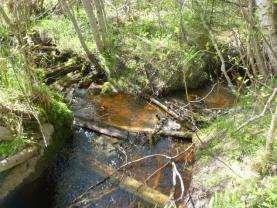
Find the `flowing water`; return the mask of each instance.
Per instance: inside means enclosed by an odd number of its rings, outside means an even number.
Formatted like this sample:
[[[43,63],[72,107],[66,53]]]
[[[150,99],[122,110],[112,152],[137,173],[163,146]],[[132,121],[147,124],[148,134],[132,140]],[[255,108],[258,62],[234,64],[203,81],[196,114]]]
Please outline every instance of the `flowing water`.
[[[166,137],[160,138],[155,141],[155,145],[150,145],[146,137],[144,135],[125,140],[121,140],[97,134],[87,129],[79,128],[75,128],[73,140],[69,141],[59,154],[56,159],[40,178],[30,184],[26,184],[18,190],[2,203],[1,207],[9,208],[66,207],[75,203],[76,207],[154,207],[141,198],[130,193],[119,186],[114,181],[106,180],[89,190],[87,189],[106,178],[92,167],[95,161],[105,164],[115,169],[127,161],[131,161],[147,155],[159,153],[173,156],[181,152],[191,145],[191,141],[182,141]],[[165,113],[154,105],[138,99],[130,95],[122,94],[114,94],[116,95],[94,96],[88,100],[98,107],[95,115],[102,122],[127,129],[130,128],[154,128],[157,123],[157,114],[162,115]],[[172,168],[168,165],[152,177],[146,182],[146,178],[156,170],[167,162],[162,158],[158,157],[140,161],[133,164],[120,172],[123,177],[129,176],[138,181],[147,183],[147,185],[169,196],[172,187]],[[207,107],[212,108],[223,108],[233,105],[234,100],[228,91],[221,87],[217,87],[206,97]],[[189,186],[192,172],[190,164],[192,163],[194,154],[194,147],[191,150],[178,160],[177,167],[180,172],[185,183],[185,191]],[[205,96],[210,92],[211,88],[191,93],[190,98]],[[184,100],[185,96],[184,91],[180,91],[173,94],[170,99],[175,99]],[[175,196],[179,196],[181,189],[177,189]],[[78,198],[82,193],[83,197]]]

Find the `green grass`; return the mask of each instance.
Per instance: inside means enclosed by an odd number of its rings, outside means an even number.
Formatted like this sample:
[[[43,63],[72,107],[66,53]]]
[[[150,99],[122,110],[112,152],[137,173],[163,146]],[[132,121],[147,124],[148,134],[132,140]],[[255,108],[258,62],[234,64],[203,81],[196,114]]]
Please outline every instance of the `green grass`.
[[[255,179],[251,179],[242,181],[238,184],[234,184],[230,187],[226,187],[224,191],[215,193],[210,203],[210,207],[217,208],[225,207],[226,208],[242,208],[246,207],[259,208],[270,208],[277,207],[277,177],[265,177],[262,181]]]
[[[69,50],[79,54],[84,54],[84,52],[74,28],[71,22],[66,16],[62,15],[51,15],[51,16],[41,20],[35,24],[34,28],[37,29],[41,29],[47,31],[48,35],[53,38],[54,41],[57,45],[58,49],[62,50],[63,51]],[[76,13],[79,25],[83,33],[83,37],[84,37],[88,46],[92,51],[95,50],[95,43],[93,42],[92,33],[91,35],[89,24],[86,18],[84,11],[84,9],[81,9]]]
[[[28,140],[27,142],[26,137],[18,137],[10,141],[1,141],[0,144],[0,157],[1,157],[5,158],[14,154],[18,152],[23,149],[25,148],[28,143]]]

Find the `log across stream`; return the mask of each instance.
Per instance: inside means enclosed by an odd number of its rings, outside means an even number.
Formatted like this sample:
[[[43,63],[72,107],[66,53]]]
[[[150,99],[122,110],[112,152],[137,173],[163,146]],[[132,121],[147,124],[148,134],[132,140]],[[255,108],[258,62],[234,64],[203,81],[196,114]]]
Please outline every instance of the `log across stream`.
[[[172,171],[172,166],[170,162],[174,161],[184,183],[184,191],[188,190],[192,174],[192,164],[194,157],[194,146],[191,142],[191,133],[170,123],[171,127],[170,134],[162,129],[153,144],[150,143],[148,134],[154,134],[157,123],[157,114],[162,118],[166,112],[156,106],[129,96],[120,94],[109,96],[96,96],[85,101],[83,95],[77,96],[73,104],[76,124],[74,136],[70,142],[66,145],[53,163],[37,181],[25,185],[6,200],[2,207],[14,207],[96,207],[152,207],[156,205],[162,206],[173,190]],[[165,155],[169,157],[173,157],[185,151],[173,160],[160,156],[139,160],[144,157],[151,155]],[[179,181],[175,189],[174,199],[178,198],[182,192]],[[107,126],[113,126],[116,130],[107,133]],[[126,163],[137,160],[138,161],[119,169],[117,169]],[[95,118],[99,122],[106,125],[96,125]]]

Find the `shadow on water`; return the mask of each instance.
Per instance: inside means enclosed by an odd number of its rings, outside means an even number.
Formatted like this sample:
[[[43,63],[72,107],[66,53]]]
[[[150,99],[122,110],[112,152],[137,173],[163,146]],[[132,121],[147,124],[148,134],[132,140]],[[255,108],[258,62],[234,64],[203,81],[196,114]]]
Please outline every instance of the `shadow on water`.
[[[154,146],[150,146],[146,136],[140,136],[126,140],[120,140],[105,136],[96,134],[86,129],[76,127],[73,139],[65,146],[42,176],[33,182],[25,185],[17,190],[4,201],[0,206],[4,208],[33,208],[68,207],[79,196],[90,187],[103,180],[103,175],[100,175],[93,169],[91,164],[96,160],[99,162],[115,169],[126,162],[126,160],[131,161],[147,155],[159,153],[174,156],[187,148],[192,143],[189,141],[180,141],[170,138],[160,138],[156,141]],[[106,96],[95,96],[92,101],[99,107],[97,114],[102,121],[112,125],[124,127],[134,127],[153,128],[156,124],[156,114],[163,114],[158,108],[148,103],[140,101],[132,96],[121,94]],[[119,187],[117,183],[111,182],[107,180],[89,191],[80,199],[77,207],[154,207]],[[131,177],[138,181],[145,182],[145,179],[166,162],[163,158],[156,158],[148,159],[134,164],[122,171],[122,175]],[[169,196],[172,186],[172,175],[171,166],[167,166],[153,176],[147,183],[147,185]],[[228,107],[233,104],[233,98],[228,91],[217,86],[206,99],[208,107]],[[194,153],[194,148],[178,161],[177,165],[185,183],[185,189],[188,189],[191,179],[191,169],[190,165],[193,161]],[[209,93],[211,88],[200,91],[194,92],[189,97],[192,98],[204,96]],[[184,101],[185,96],[184,91],[180,91],[171,95],[172,98],[176,98]],[[180,190],[177,189],[176,196],[179,195]]]

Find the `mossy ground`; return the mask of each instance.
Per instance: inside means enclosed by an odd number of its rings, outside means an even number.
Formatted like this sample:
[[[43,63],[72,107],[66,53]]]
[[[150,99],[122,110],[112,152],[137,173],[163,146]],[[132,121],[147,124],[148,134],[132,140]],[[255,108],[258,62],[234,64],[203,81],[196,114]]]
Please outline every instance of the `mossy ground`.
[[[51,90],[46,86],[43,85],[33,90],[31,97],[32,99],[31,108],[29,103],[25,101],[24,95],[14,89],[0,88],[1,97],[0,99],[1,103],[4,103],[12,108],[16,106],[16,108],[23,111],[28,110],[34,111],[32,112],[37,115],[41,124],[46,123],[50,123],[54,126],[55,130],[54,137],[54,141],[59,140],[64,141],[65,138],[69,138],[71,134],[72,113],[67,106],[63,100],[58,94]],[[34,145],[38,145],[41,141],[42,137],[40,131],[38,122],[35,120],[22,118],[18,115],[11,113],[9,113],[2,116],[0,120],[0,125],[5,126],[11,130],[13,134],[13,139],[9,141],[0,141],[0,157],[4,158],[10,156],[23,149],[27,146]],[[19,95],[17,98],[14,97],[10,100],[6,93],[7,92]],[[21,100],[20,104],[16,103]]]

